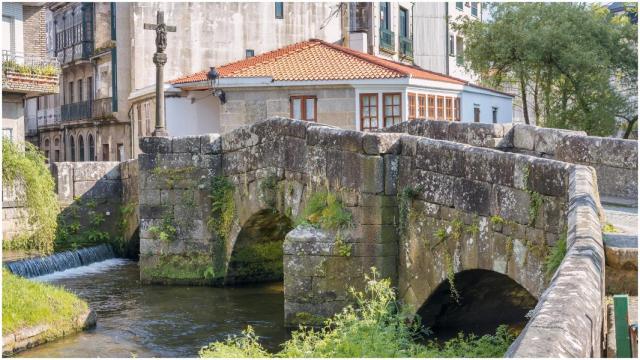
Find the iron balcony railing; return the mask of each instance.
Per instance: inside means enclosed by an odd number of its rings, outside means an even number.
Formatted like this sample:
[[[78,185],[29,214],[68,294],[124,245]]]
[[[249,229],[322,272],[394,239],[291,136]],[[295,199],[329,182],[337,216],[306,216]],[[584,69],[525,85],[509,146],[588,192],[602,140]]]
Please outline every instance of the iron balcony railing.
[[[389,51],[394,52],[395,50],[395,36],[394,32],[390,31],[391,30],[381,28],[380,31],[380,48]]]
[[[399,38],[399,44],[400,52],[401,56],[408,58],[413,58],[412,38],[409,38],[401,36]]]
[[[92,101],[83,101],[69,104],[65,104],[61,106],[61,120],[66,121],[88,119],[92,117],[92,110],[91,112],[92,105]]]
[[[56,55],[60,63],[66,63],[74,60],[87,59],[93,54],[93,41],[91,29],[89,29],[90,23],[81,23],[57,32],[55,38],[55,49]]]
[[[107,97],[109,98],[105,98],[94,100],[92,106],[92,118],[103,118],[108,116],[113,113],[112,106],[112,97]]]
[[[18,52],[14,52],[7,50],[2,50],[2,64],[3,70],[7,71],[8,70],[26,74],[41,75],[55,75],[59,74],[60,65],[57,59],[55,58],[44,57],[32,55],[28,55]]]

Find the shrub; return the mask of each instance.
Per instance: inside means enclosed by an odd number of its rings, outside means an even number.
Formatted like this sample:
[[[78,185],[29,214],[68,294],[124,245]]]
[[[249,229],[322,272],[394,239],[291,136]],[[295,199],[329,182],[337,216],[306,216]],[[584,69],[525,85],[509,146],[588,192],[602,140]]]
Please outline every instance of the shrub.
[[[563,235],[552,248],[550,253],[545,259],[545,272],[547,277],[551,278],[557,269],[560,265],[566,254],[566,235]]]
[[[415,341],[430,333],[420,325],[420,319],[405,307],[399,305],[389,279],[379,280],[374,269],[371,277],[366,276],[367,284],[364,292],[351,291],[357,306],[347,306],[342,311],[325,322],[325,326],[318,330],[302,327],[292,333],[292,338],[282,345],[283,349],[275,354],[269,354],[260,344],[252,329],[248,328],[241,336],[229,337],[226,341],[213,343],[199,351],[200,357],[313,357],[317,358],[336,357],[457,357],[465,356],[480,357],[500,357],[505,353],[515,336],[504,326],[499,327],[494,337],[489,335],[478,338],[472,335],[466,336],[462,334],[440,346],[433,340],[424,345]]]
[[[15,143],[5,137],[2,145],[3,154],[2,167],[3,172],[2,178],[5,185],[11,186],[15,189],[24,186],[24,199],[27,211],[27,223],[33,228],[28,234],[24,234],[16,241],[3,241],[3,247],[16,249],[35,250],[44,253],[52,252],[57,226],[57,217],[59,213],[59,208],[55,190],[55,183],[46,163],[44,157],[36,147],[29,143]]]

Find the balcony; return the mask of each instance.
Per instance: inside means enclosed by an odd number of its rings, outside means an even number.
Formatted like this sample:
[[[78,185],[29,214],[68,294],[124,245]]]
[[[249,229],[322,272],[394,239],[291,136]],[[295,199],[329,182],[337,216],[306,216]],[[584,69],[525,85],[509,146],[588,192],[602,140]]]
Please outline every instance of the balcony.
[[[51,108],[43,109],[37,111],[37,126],[39,127],[59,124],[61,119],[60,116],[61,111],[60,107]]]
[[[108,97],[109,98],[105,98],[94,100],[92,106],[92,117],[95,119],[102,119],[110,117],[113,117],[112,98]]]
[[[65,104],[61,106],[61,121],[70,121],[75,120],[90,119],[92,116],[92,101],[83,101],[69,104]]]
[[[390,31],[391,30],[381,28],[380,31],[380,50],[386,51],[389,52],[395,52],[395,36],[394,32]]]
[[[62,105],[61,110],[61,121],[85,120],[92,119],[97,119],[95,120],[113,118],[112,97],[93,100],[91,100]]]
[[[409,59],[413,59],[413,57],[412,38],[409,38],[401,36],[399,38],[399,47],[401,57]]]
[[[59,82],[60,66],[56,59],[42,57],[7,51],[3,49],[2,56],[2,90],[7,92],[23,94],[28,97],[59,93]]]
[[[55,38],[55,51],[58,61],[62,64],[66,64],[73,61],[80,60],[88,60],[92,54],[94,45],[89,22],[84,22],[57,32]]]

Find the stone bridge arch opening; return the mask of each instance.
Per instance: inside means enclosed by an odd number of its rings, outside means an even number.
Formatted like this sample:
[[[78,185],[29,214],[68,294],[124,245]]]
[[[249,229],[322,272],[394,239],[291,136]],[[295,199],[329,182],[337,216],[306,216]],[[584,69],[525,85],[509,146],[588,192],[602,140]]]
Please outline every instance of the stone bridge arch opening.
[[[448,280],[442,281],[419,309],[417,313],[420,317],[423,325],[433,331],[435,337],[442,341],[455,337],[459,332],[470,333],[480,336],[487,334],[494,334],[498,326],[503,324],[507,325],[512,329],[520,332],[527,322],[526,314],[536,306],[537,299],[522,286],[508,276],[494,271],[481,269],[474,269],[459,272],[455,274],[453,284],[459,296],[457,301],[453,294],[451,286]]]
[[[283,244],[285,236],[293,227],[293,223],[290,218],[275,209],[269,208],[258,211],[250,216],[244,224],[239,232],[229,259],[225,284],[236,284],[275,281],[283,281]]]

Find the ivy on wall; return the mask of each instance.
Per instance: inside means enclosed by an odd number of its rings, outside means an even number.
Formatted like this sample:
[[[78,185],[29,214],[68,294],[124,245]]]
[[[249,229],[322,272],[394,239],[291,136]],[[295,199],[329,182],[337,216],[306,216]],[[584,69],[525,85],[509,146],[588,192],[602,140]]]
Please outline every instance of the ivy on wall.
[[[3,171],[2,176],[4,186],[9,186],[15,189],[24,184],[24,199],[28,217],[26,222],[33,229],[18,236],[10,241],[3,241],[3,248],[11,249],[34,250],[44,253],[52,253],[57,226],[57,217],[60,211],[55,191],[55,182],[45,162],[45,158],[37,148],[29,143],[16,143],[4,137],[2,144],[2,151],[3,155],[2,166]]]

